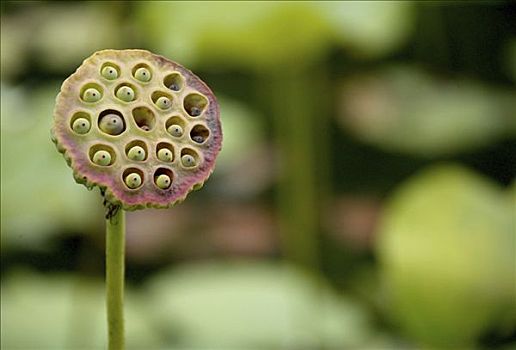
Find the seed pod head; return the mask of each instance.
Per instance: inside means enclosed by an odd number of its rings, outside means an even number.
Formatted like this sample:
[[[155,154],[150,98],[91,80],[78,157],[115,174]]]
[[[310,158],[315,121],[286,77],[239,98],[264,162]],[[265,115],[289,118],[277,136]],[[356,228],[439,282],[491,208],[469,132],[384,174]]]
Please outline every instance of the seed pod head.
[[[211,90],[194,74],[175,62],[143,50],[104,50],[91,55],[63,84],[57,98],[52,129],[53,141],[73,170],[75,180],[89,188],[100,186],[109,202],[120,205],[127,211],[148,207],[165,208],[183,200],[191,190],[201,187],[213,170],[216,158],[221,148],[222,136],[218,104]]]

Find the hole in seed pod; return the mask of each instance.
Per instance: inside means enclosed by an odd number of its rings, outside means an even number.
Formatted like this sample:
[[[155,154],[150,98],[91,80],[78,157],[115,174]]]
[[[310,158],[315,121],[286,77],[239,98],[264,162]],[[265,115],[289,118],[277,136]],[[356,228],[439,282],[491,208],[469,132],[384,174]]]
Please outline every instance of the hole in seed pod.
[[[125,131],[126,127],[125,120],[121,112],[111,109],[102,111],[99,115],[98,122],[98,126],[101,131],[107,134],[115,136],[119,135]]]
[[[156,151],[156,157],[160,160],[164,162],[173,162],[174,158],[174,149],[173,145],[165,142],[161,142],[157,144]]]
[[[194,150],[190,148],[183,148],[181,151],[181,162],[182,167],[187,168],[192,168],[196,167],[199,163],[200,158],[197,152]]]
[[[137,99],[137,90],[135,86],[129,83],[123,83],[118,85],[115,89],[115,95],[118,99],[123,101],[125,102],[129,102],[133,101]]]
[[[155,171],[154,176],[154,182],[157,187],[161,189],[168,189],[171,185],[173,181],[174,177],[174,176],[173,172],[169,169],[165,168],[159,168]]]
[[[96,144],[91,146],[88,153],[90,161],[95,164],[101,166],[108,166],[114,164],[116,160],[116,154],[113,148],[110,146],[102,144]]]
[[[171,136],[177,137],[181,137],[186,127],[186,121],[182,118],[179,116],[172,116],[166,121],[165,126],[166,129]]]
[[[155,125],[155,116],[153,111],[148,108],[144,106],[143,106],[132,109],[132,113],[134,120],[138,127],[145,131],[149,131],[153,129]]]
[[[171,73],[164,78],[164,85],[169,89],[175,91],[179,91],[183,88],[184,82],[184,78],[178,73]]]
[[[73,131],[78,134],[85,134],[90,131],[91,125],[91,118],[89,114],[81,111],[79,112],[74,113],[70,121],[70,126]]]
[[[130,189],[136,189],[142,186],[142,185],[144,181],[144,176],[143,171],[137,168],[128,168],[123,171],[122,176],[122,180],[126,187]]]
[[[80,92],[80,96],[83,102],[92,103],[97,102],[102,98],[103,94],[103,89],[99,84],[95,83],[87,83],[81,88]]]
[[[173,99],[171,95],[167,93],[160,91],[154,91],[151,96],[151,98],[153,102],[159,109],[164,110],[170,109],[172,105],[172,101]]]
[[[192,93],[185,97],[183,104],[185,110],[190,116],[195,117],[196,117],[202,114],[208,103],[207,99],[203,96],[197,93]]]
[[[209,136],[210,134],[209,130],[203,125],[198,124],[194,126],[190,132],[190,138],[195,142],[199,144],[201,144],[205,142]]]
[[[128,158],[132,160],[139,161],[143,161],[147,159],[148,151],[147,145],[143,141],[139,140],[133,140],[127,144],[125,148],[125,152]]]
[[[101,67],[100,72],[101,76],[108,80],[113,80],[117,79],[120,75],[120,67],[116,64],[112,62],[105,62]]]

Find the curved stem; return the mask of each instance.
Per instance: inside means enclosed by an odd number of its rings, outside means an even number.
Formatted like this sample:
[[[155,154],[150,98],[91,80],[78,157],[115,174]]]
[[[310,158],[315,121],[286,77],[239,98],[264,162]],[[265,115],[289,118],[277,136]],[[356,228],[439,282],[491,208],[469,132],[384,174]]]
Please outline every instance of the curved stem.
[[[110,217],[106,221],[106,300],[108,328],[108,350],[124,350],[124,325],[123,302],[124,297],[125,245],[125,212],[120,208]]]

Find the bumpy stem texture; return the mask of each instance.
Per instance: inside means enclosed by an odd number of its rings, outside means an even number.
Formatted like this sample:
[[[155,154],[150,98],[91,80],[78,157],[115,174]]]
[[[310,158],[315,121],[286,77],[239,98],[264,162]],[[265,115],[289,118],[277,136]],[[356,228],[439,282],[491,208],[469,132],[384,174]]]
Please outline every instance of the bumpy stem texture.
[[[123,302],[124,298],[125,244],[125,210],[119,209],[115,214],[106,220],[106,284],[107,292],[106,296],[108,329],[108,350],[124,350],[124,325]]]

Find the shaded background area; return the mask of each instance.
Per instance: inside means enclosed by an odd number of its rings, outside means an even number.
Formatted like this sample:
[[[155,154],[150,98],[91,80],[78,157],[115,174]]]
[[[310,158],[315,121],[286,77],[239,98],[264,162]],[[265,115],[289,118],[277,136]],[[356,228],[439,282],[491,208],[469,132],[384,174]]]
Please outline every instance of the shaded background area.
[[[104,270],[104,221],[100,195],[74,183],[72,173],[54,147],[49,136],[54,101],[62,81],[96,50],[107,48],[143,48],[168,57],[195,71],[212,89],[219,99],[225,140],[217,168],[204,188],[173,209],[130,212],[127,218],[127,341],[129,349],[395,349],[448,348],[513,349],[516,345],[516,89],[516,6],[508,1],[464,2],[132,2],[1,2],[1,349],[101,349],[105,347]]]

